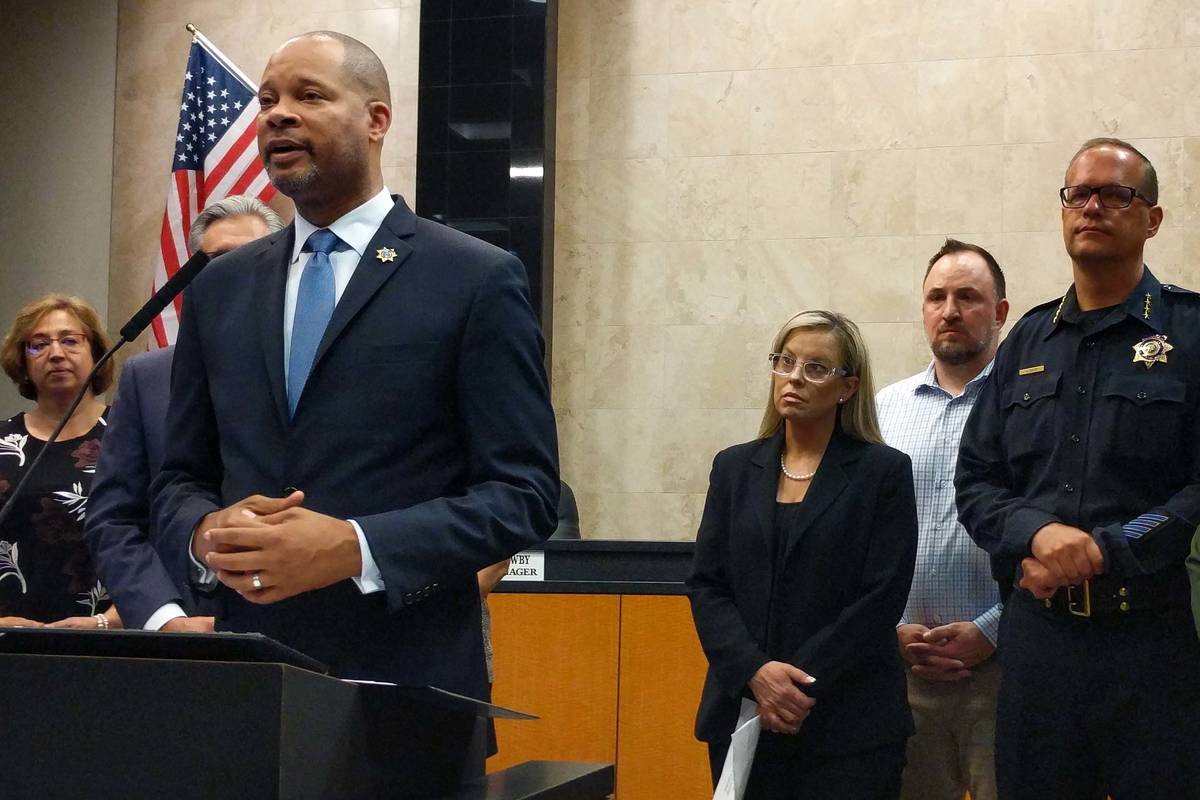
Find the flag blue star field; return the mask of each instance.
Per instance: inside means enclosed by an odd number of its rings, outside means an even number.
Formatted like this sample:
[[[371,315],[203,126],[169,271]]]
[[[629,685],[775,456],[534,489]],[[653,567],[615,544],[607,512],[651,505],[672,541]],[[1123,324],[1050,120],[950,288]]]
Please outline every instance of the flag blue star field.
[[[199,32],[193,38],[184,79],[167,200],[160,233],[160,246],[155,265],[153,291],[161,287],[188,258],[187,242],[193,219],[208,205],[231,195],[250,195],[267,202],[274,194],[257,150],[255,123],[258,110],[257,87]],[[155,345],[162,347],[174,343],[182,300],[179,296],[153,323]]]

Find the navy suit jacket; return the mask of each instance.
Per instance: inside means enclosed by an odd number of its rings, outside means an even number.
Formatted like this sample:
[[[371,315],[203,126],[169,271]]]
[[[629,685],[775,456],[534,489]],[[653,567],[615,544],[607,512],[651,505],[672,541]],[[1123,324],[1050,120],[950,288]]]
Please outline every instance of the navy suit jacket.
[[[808,753],[830,755],[862,750],[905,739],[913,729],[895,631],[907,601],[916,556],[917,520],[910,458],[891,447],[854,440],[838,431],[832,437],[799,511],[801,517],[785,542],[776,544],[774,521],[783,433],[726,449],[715,457],[688,587],[696,628],[710,664],[697,715],[696,737],[709,742],[727,741],[734,728],[742,696],[752,697],[747,684],[760,666],[771,660],[792,663],[817,679],[803,690],[818,701],[796,736],[785,739]]]
[[[156,536],[150,521],[150,484],[162,465],[173,347],[133,356],[124,364],[102,444],[85,520],[85,534],[99,576],[113,598],[127,628],[142,628],[153,613],[168,603],[177,603],[189,614],[206,613],[205,598],[192,590],[188,573],[182,569],[168,570],[155,548]]]
[[[284,291],[294,238],[294,225],[212,261],[186,293],[173,370],[166,462],[155,485],[155,514],[180,563],[187,563],[191,535],[204,515],[254,494],[280,497],[293,487],[304,490],[308,509],[360,523],[387,590],[365,595],[349,580],[268,606],[251,604],[223,586],[218,591],[217,629],[261,632],[326,662],[338,676],[434,685],[480,697],[487,696],[476,571],[546,539],[555,528],[559,488],[556,431],[543,361],[544,351],[522,263],[503,250],[414,214],[399,199],[371,241],[333,313],[294,415],[289,420],[284,375]]]

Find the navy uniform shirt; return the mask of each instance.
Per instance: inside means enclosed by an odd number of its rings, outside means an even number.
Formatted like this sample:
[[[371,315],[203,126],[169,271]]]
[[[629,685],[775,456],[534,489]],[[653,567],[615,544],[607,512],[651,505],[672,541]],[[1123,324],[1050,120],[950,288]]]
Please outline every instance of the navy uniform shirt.
[[[1160,283],[1148,269],[1122,305],[1084,313],[1078,309],[1074,287],[1061,299],[1033,308],[1014,328],[998,352],[993,373],[975,405],[962,438],[955,482],[960,520],[976,543],[993,555],[993,571],[1004,590],[1011,586],[1019,560],[1029,555],[1032,536],[1047,523],[1060,522],[1092,533],[1103,553],[1107,575],[1139,576],[1182,567],[1200,516],[1200,432],[1196,413],[1200,396],[1200,294]]]

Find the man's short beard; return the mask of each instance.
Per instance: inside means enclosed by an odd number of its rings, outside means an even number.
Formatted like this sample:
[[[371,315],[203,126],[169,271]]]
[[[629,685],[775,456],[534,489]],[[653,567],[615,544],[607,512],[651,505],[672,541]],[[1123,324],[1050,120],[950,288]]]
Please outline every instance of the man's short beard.
[[[951,366],[959,366],[970,362],[988,349],[989,341],[985,340],[972,340],[965,343],[935,342],[931,344],[931,349],[936,359],[941,362]]]
[[[320,172],[316,164],[311,164],[308,169],[296,176],[278,176],[272,173],[271,167],[267,164],[267,173],[272,183],[278,191],[289,198],[293,198],[304,193],[314,185],[320,177]]]

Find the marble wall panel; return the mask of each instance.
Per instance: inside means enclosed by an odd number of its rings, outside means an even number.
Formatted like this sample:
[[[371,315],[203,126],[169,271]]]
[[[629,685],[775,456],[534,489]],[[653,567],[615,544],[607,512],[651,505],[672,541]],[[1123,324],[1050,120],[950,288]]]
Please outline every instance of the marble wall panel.
[[[1174,47],[1182,44],[1183,27],[1185,8],[1196,8],[1189,0],[1096,0],[1093,4],[1095,47],[1100,50],[1133,50],[1151,48]]]
[[[835,57],[835,63],[853,64],[876,63],[903,63],[915,60],[920,46],[919,35],[923,16],[920,4],[911,0],[846,0],[835,4],[840,11],[836,33],[840,46]]]
[[[740,326],[681,325],[666,326],[663,405],[670,410],[719,410],[743,407],[752,402],[749,394],[764,376],[766,360],[762,345]]]
[[[668,238],[680,241],[737,239],[746,236],[749,230],[748,209],[749,178],[746,157],[672,158],[667,165],[667,226],[664,232]]]
[[[555,192],[554,197],[555,219],[555,241],[563,243],[577,243],[589,241],[594,235],[594,219],[591,214],[589,188],[592,164],[587,161],[558,161],[555,166]]]
[[[917,252],[914,237],[860,236],[829,240],[829,270],[837,278],[832,281],[830,303],[832,308],[845,314],[858,323],[915,321],[919,319],[920,283],[915,279],[913,266],[925,254]]]
[[[918,137],[924,146],[953,146],[1000,143],[1004,141],[1004,102],[1006,86],[1006,73],[1003,59],[971,59],[927,62],[918,65],[917,86]]]
[[[779,239],[830,235],[832,228],[832,185],[833,159],[830,153],[753,156],[747,160],[749,179],[749,226],[751,239]]]
[[[589,77],[592,73],[592,47],[595,36],[593,32],[599,23],[593,21],[593,10],[598,4],[590,0],[558,0],[558,23],[557,76],[560,82],[565,78],[578,78]]]
[[[671,25],[671,5],[663,0],[590,0],[593,23],[591,30],[591,69],[593,75],[636,74],[654,74],[667,72],[669,48],[662,46],[669,40]]]
[[[670,0],[670,22],[668,42],[668,62],[670,72],[677,73],[744,69],[752,66],[751,23],[753,4],[742,0]]]
[[[839,56],[840,38],[829,34],[841,28],[842,6],[836,3],[805,4],[789,0],[761,0],[752,4],[751,27],[751,46],[752,64],[757,69],[826,65],[833,63]]]
[[[806,239],[752,239],[738,243],[738,257],[745,275],[745,300],[741,317],[745,323],[777,327],[800,310],[826,308],[831,305],[831,286],[837,278],[831,269],[829,251],[830,239],[810,238]]]
[[[1041,0],[1008,0],[1004,5],[1005,53],[1010,56],[1076,52],[1090,50],[1093,34],[1094,9],[1098,5],[1092,0],[1059,0],[1049,4]]]
[[[634,243],[599,243],[590,246],[590,261],[583,288],[586,305],[586,317],[589,324],[604,325],[632,325],[658,320],[662,317],[670,299],[667,290],[669,256],[676,251],[665,242],[638,242]]]
[[[724,327],[737,318],[746,301],[747,266],[739,257],[739,242],[731,240],[718,241],[693,241],[672,243],[667,251],[662,293],[658,296],[655,318],[669,325],[700,325]]]
[[[559,145],[556,184],[556,240],[567,248],[556,269],[553,380],[555,405],[571,424],[563,442],[565,470],[585,480],[580,505],[597,522],[587,535],[690,539],[700,518],[710,459],[721,447],[753,437],[766,393],[765,352],[779,324],[801,308],[834,308],[861,323],[872,353],[877,388],[923,369],[930,356],[920,320],[920,296],[926,262],[948,235],[981,244],[994,252],[1007,273],[1012,323],[1033,305],[1060,298],[1073,278],[1062,240],[1058,193],[1069,158],[1086,138],[1109,135],[1132,138],[1158,166],[1166,222],[1145,256],[1160,278],[1200,287],[1200,104],[1191,101],[1200,79],[1200,5],[1192,0],[891,0],[667,0],[564,0],[560,6]]]
[[[747,153],[751,99],[747,71],[724,72],[720,71],[677,75],[671,75],[669,83],[669,154],[673,157],[731,155]]]
[[[667,217],[666,166],[665,159],[629,159],[625,160],[597,160],[589,162],[587,232],[584,240],[601,242],[626,241],[661,241]]]
[[[916,204],[914,229],[919,233],[933,233],[968,230],[974,231],[999,232],[1003,224],[1004,147],[1000,145],[979,147],[948,147],[924,148],[916,151],[915,184]]]
[[[587,371],[587,407],[594,409],[657,409],[663,406],[667,371],[666,352],[670,329],[648,322],[631,325],[588,325],[584,352]]]
[[[695,494],[707,491],[709,473],[708,466],[719,451],[733,444],[755,439],[761,411],[750,409],[709,410],[705,409],[682,409],[670,415],[670,423],[660,431],[659,448],[663,454],[663,485],[667,491]],[[764,399],[769,378],[761,377]],[[700,470],[693,467],[697,463],[704,465]],[[761,371],[766,375],[765,365]]]
[[[831,227],[835,234],[845,236],[879,236],[915,234],[916,180],[917,151],[910,149],[897,150],[867,150],[835,154],[832,164],[832,202]]]
[[[668,80],[663,76],[605,76],[591,78],[588,104],[589,156],[595,158],[640,158],[663,157],[668,154]]]
[[[590,123],[590,78],[564,78],[559,76],[557,90],[555,143],[556,157],[559,161],[574,161],[583,160],[589,157]]]
[[[1180,136],[1186,134],[1188,107],[1195,104],[1196,85],[1190,82],[1186,51],[1181,49],[1164,50],[1127,50],[1099,53],[1094,56],[1098,78],[1094,85],[1094,104],[1097,123],[1102,135],[1116,136],[1124,139],[1145,137]]]
[[[796,69],[764,69],[747,72],[750,110],[749,129],[749,152],[758,154],[773,153],[790,153],[827,150],[833,146],[832,125],[832,70],[828,68],[800,68]]]
[[[910,63],[892,63],[836,67],[832,69],[832,89],[831,130],[832,142],[835,149],[855,150],[910,147],[915,143],[919,121],[917,114],[917,65]]]
[[[1006,62],[1005,141],[1012,143],[1028,143],[1064,140],[1081,142],[1091,136],[1102,135],[1091,102],[1093,88],[1098,79],[1095,70],[1095,55],[1090,52],[1009,58]]]
[[[920,0],[917,58],[924,60],[985,58],[1004,54],[1004,4],[995,0]]]

